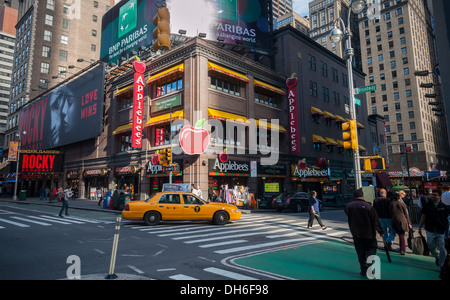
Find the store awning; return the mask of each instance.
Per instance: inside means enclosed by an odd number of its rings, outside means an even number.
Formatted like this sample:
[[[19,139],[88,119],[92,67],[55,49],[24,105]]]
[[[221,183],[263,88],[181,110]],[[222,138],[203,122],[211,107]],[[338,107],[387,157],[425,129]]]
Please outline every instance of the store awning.
[[[214,109],[208,108],[208,112],[209,118],[211,118],[238,123],[244,124],[246,125],[250,125],[250,123],[247,118],[243,116],[225,112]]]
[[[325,137],[326,145],[332,146],[336,146],[338,145],[337,141],[331,138],[326,137],[326,139]]]
[[[134,85],[135,84],[132,84],[121,88],[116,92],[114,94],[115,97],[117,97],[128,93],[132,91],[133,91]]]
[[[164,123],[170,122],[170,113],[168,113],[166,114],[154,117],[151,117],[149,121],[146,123],[146,127]],[[172,120],[181,119],[183,119],[184,115],[184,110],[179,110],[172,113]]]
[[[312,135],[313,141],[313,143],[326,143],[326,140],[322,137],[318,135]]]
[[[255,79],[254,82],[254,86],[256,87],[260,87],[262,88],[281,95],[285,95],[285,92],[279,88],[273,86],[260,81]]]
[[[315,107],[311,106],[311,114],[314,114],[312,115],[316,114],[320,115],[324,115],[324,112],[321,110]]]
[[[182,63],[166,70],[158,73],[152,76],[148,79],[147,83],[151,83],[160,79],[179,72],[184,72],[184,63]]]
[[[364,129],[365,127],[365,126],[358,122],[357,123],[357,127],[361,129]]]
[[[335,120],[336,123],[344,123],[346,122],[345,118],[342,117],[338,115],[335,115],[336,119]]]
[[[359,151],[362,152],[368,151],[367,150],[364,146],[360,145],[357,147],[359,147]]]
[[[283,126],[270,123],[264,121],[256,120],[255,121],[257,126],[260,127],[264,127],[270,129],[274,128],[273,129],[282,133],[287,133],[287,131]]]
[[[324,118],[327,119],[331,119],[335,120],[336,118],[337,117],[333,114],[327,111],[323,111],[324,115]]]
[[[118,127],[117,128],[113,133],[113,135],[115,135],[131,131],[132,129],[132,123],[127,124],[123,125],[122,125]]]
[[[244,75],[226,68],[215,64],[210,62],[208,62],[208,70],[217,72],[223,74],[227,76],[232,77],[245,82],[250,82],[249,78]]]
[[[337,144],[337,147],[340,148],[344,148],[344,142],[340,140],[336,140]]]

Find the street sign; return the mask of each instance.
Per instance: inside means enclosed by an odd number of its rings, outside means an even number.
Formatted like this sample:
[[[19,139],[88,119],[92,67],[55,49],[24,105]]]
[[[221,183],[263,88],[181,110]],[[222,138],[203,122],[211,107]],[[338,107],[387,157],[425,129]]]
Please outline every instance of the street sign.
[[[355,98],[355,104],[361,106],[361,100],[357,98]]]
[[[355,87],[354,94],[362,94],[364,93],[376,91],[376,84],[372,85],[362,87],[356,88]]]

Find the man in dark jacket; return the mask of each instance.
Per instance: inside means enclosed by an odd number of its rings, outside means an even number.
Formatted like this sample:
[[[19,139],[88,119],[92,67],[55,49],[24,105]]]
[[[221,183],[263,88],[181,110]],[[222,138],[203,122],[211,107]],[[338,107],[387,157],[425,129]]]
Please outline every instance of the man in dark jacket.
[[[367,261],[368,257],[376,254],[377,247],[376,232],[383,236],[383,230],[374,207],[370,203],[365,201],[362,189],[359,189],[354,192],[354,201],[350,202],[345,208],[345,212],[348,217],[348,222],[351,233],[353,237],[355,250],[356,250],[361,269],[361,275],[365,277],[367,270],[370,266]]]
[[[392,225],[392,220],[389,207],[392,200],[386,197],[387,193],[385,189],[381,189],[379,192],[380,197],[376,198],[374,201],[373,206],[375,209],[384,232],[383,241],[390,250],[394,241],[396,233]]]

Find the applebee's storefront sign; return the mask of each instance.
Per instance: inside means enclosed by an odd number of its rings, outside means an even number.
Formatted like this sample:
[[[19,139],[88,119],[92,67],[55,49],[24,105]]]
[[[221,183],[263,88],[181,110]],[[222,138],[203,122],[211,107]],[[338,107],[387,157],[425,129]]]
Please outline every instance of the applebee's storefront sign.
[[[327,177],[328,175],[328,171],[326,170],[318,170],[313,168],[307,167],[304,169],[299,169],[297,165],[291,165],[292,175],[292,176],[301,177]]]
[[[217,172],[226,173],[230,172],[235,173],[248,173],[250,169],[249,164],[250,163],[244,162],[239,162],[233,161],[221,162],[218,157],[215,159],[211,159],[209,160],[209,164],[210,172]]]
[[[144,95],[144,74],[146,67],[145,63],[136,59],[133,63],[133,67],[135,72],[134,77],[133,107],[133,114],[132,141],[131,146],[134,148],[142,148],[142,141],[143,137],[142,133],[143,129],[143,109],[144,103],[143,99]]]
[[[291,154],[296,154],[300,153],[299,145],[298,122],[297,94],[296,85],[297,87],[298,79],[295,73],[287,79],[286,84],[289,88],[288,93],[288,100],[289,116],[290,138],[290,146]]]

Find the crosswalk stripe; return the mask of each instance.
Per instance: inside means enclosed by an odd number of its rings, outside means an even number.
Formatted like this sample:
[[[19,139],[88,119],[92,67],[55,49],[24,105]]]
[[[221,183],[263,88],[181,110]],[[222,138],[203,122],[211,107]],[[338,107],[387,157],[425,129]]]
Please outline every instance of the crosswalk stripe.
[[[37,219],[39,220],[51,222],[61,224],[72,224],[72,223],[61,221],[63,220],[56,220],[45,218],[34,216],[28,216],[31,218]]]
[[[210,268],[205,268],[204,271],[215,274],[223,276],[229,278],[237,280],[258,280],[255,278],[247,276],[237,273],[221,269],[213,267],[208,267]]]
[[[75,217],[71,216],[70,217],[66,216],[65,219],[67,219],[72,220],[85,222],[90,223],[96,224],[100,223],[100,221],[88,219]]]
[[[199,280],[196,278],[185,275],[181,274],[177,274],[177,275],[170,276],[169,278],[176,280]]]
[[[86,224],[83,222],[79,222],[81,221],[72,220],[67,218],[63,218],[64,222],[69,222],[70,225],[70,223],[81,224]],[[47,218],[51,220],[56,220],[61,221],[61,218],[59,217],[55,217],[44,215],[40,215],[40,217]]]
[[[252,232],[257,231],[264,229],[273,228],[272,226],[265,226],[263,227],[251,229],[245,229],[231,230],[223,232],[223,234],[228,234],[233,233],[232,237],[237,237],[249,235],[253,235],[254,233]],[[217,238],[217,233],[210,233],[208,234],[204,234],[188,236],[178,237],[172,239],[176,240],[189,239],[203,237],[212,236],[216,236],[216,237],[207,239],[197,240],[198,241],[205,241],[209,240],[220,239],[224,237],[218,237]],[[235,233],[239,233],[240,232],[247,232],[244,234],[238,234],[236,235]],[[256,233],[257,234],[255,235],[260,234],[264,231],[261,231]],[[197,241],[191,241],[188,243],[194,243]],[[248,232],[250,231],[251,233]]]
[[[220,231],[224,231],[229,232],[231,227],[232,229],[239,228],[246,228],[259,226],[263,225],[258,223],[259,224],[240,225],[220,227],[216,226],[212,228],[210,227],[205,227],[203,226],[189,229],[189,232],[184,232],[186,231],[181,232],[177,232],[165,234],[159,234],[157,235],[161,237],[170,236],[181,235],[199,233],[199,232]]]
[[[20,227],[24,228],[29,227],[31,226],[24,224],[16,222],[9,220],[4,219],[0,219],[0,221],[14,225]]]
[[[201,248],[208,248],[220,246],[235,244],[240,243],[248,242],[248,240],[235,240],[233,241],[227,241],[216,243],[206,244],[198,246]]]
[[[52,224],[36,221],[32,220],[19,217],[15,216],[10,217],[12,218],[26,222],[32,223],[44,226],[51,226]]]
[[[324,239],[328,237],[330,237],[347,234],[349,231],[348,230],[344,231],[339,231],[329,234],[320,235],[295,239],[291,239],[283,240],[272,242],[258,244],[239,247],[219,250],[213,252],[220,254],[227,254],[235,252],[245,251],[255,249],[262,248],[284,244],[289,243],[294,243],[307,241],[319,239]]]

